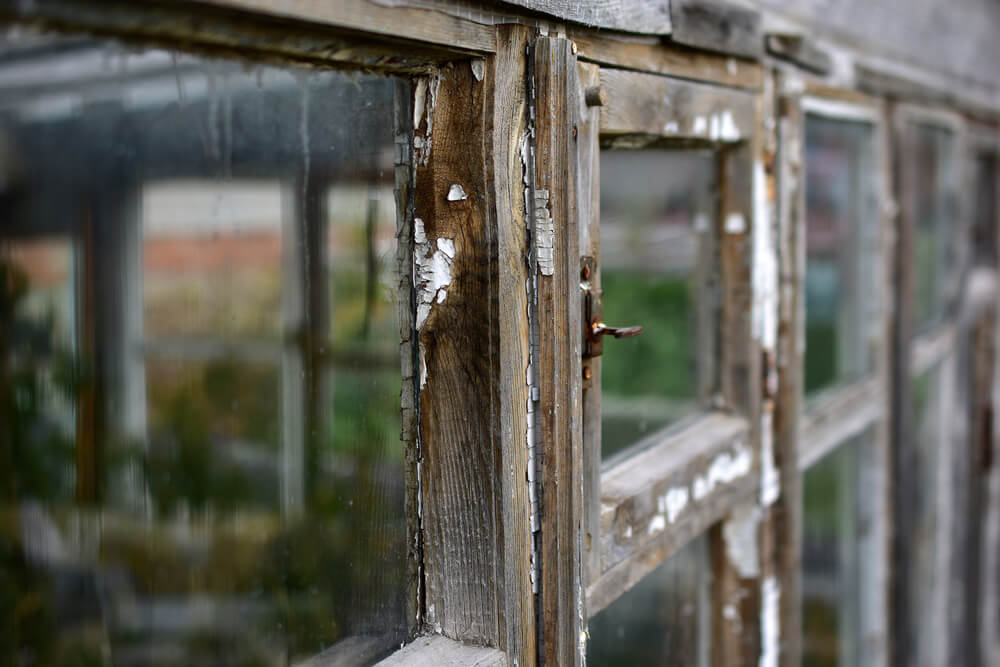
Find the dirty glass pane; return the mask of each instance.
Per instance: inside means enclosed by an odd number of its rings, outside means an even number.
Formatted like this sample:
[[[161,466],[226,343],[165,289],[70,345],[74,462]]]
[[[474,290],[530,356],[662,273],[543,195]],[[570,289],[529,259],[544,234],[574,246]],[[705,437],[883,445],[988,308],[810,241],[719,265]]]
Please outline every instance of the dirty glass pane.
[[[711,615],[711,573],[707,539],[703,534],[644,578],[610,605],[590,619],[588,630],[587,665],[628,665],[633,667],[668,665],[706,666],[710,663]]]
[[[997,173],[996,169],[997,155],[984,153],[974,157],[975,183],[975,193],[972,243],[973,247],[973,260],[977,265],[992,266],[996,264],[997,240],[996,219],[998,202],[997,197]]]
[[[956,235],[959,229],[956,211],[956,185],[958,175],[954,155],[954,137],[947,129],[931,125],[915,124],[909,128],[908,136],[910,140],[907,163],[913,174],[910,194],[914,221],[913,242],[914,324],[918,332],[932,326],[944,316],[949,297],[955,287],[957,259],[956,254]]]
[[[867,518],[860,485],[863,450],[872,446],[869,432],[845,442],[806,471],[803,480],[802,583],[803,665],[819,667],[848,667],[862,663],[861,647],[862,635],[860,606],[861,600],[861,571],[865,566],[860,545],[864,532],[871,530],[871,522]]]
[[[711,152],[651,150],[635,151],[601,151],[600,221],[601,251],[600,265],[604,321],[613,326],[643,325],[644,331],[638,338],[615,340],[605,336],[602,366],[602,458],[607,458],[650,433],[695,412],[711,390],[711,372],[706,366],[715,355],[709,296],[713,262],[712,251],[716,206],[714,198],[715,160]]]
[[[0,662],[27,665],[98,664],[139,665],[287,665],[326,650],[335,664],[370,664],[406,640],[404,479],[399,416],[400,374],[395,265],[394,80],[373,75],[257,66],[82,38],[52,39],[7,32],[3,36],[0,76],[0,296]]]
[[[805,293],[806,337],[804,379],[807,394],[856,380],[872,370],[873,357],[868,334],[870,322],[875,320],[871,307],[876,282],[878,223],[872,126],[864,123],[843,121],[808,115],[806,119],[806,264]]]

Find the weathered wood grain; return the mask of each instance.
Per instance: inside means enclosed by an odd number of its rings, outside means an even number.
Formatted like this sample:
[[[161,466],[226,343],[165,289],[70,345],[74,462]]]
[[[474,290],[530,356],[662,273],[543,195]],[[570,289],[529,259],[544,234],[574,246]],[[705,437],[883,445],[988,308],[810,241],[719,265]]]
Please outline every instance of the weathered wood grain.
[[[654,75],[602,67],[601,82],[608,94],[608,103],[602,107],[601,120],[602,142],[619,135],[657,140],[661,138],[690,139],[711,142],[732,143],[741,141],[753,135],[754,119],[753,96],[745,92]]]
[[[269,8],[266,2],[240,3],[236,0],[156,2],[139,4],[118,0],[96,3],[85,0],[42,0],[30,4],[0,4],[0,17],[58,29],[81,30],[147,44],[160,44],[213,54],[238,55],[261,62],[300,62],[384,71],[427,72],[433,64],[454,59],[458,54],[494,52],[493,28],[423,10],[388,10],[368,11],[369,0],[350,0],[346,3],[295,2]],[[395,12],[383,21],[381,12]],[[366,9],[352,15],[351,8]]]
[[[577,213],[579,220],[579,245],[581,255],[594,258],[596,269],[588,278],[592,290],[601,290],[600,240],[600,163],[599,132],[600,108],[588,106],[583,91],[600,84],[599,66],[589,63],[578,63],[577,156]],[[600,573],[600,552],[601,528],[600,519],[601,441],[601,356],[583,360],[583,425],[584,507],[583,540],[585,559],[585,584],[589,585]]]
[[[504,667],[509,664],[504,653],[496,648],[483,647],[466,645],[439,635],[419,636],[411,643],[387,658],[377,663],[377,667]],[[314,667],[323,667],[321,663]]]
[[[762,83],[763,69],[760,64],[747,59],[711,53],[665,43],[655,38],[632,37],[571,30],[569,35],[579,47],[578,58],[607,66],[753,90],[759,89]]]
[[[535,146],[533,254],[537,265],[537,304],[539,339],[538,372],[539,400],[539,464],[541,524],[540,567],[541,661],[545,664],[572,665],[585,663],[585,635],[582,532],[583,510],[582,381],[581,293],[579,287],[580,262],[576,170],[566,166],[576,164],[576,137],[578,99],[577,64],[569,40],[539,37],[534,44]],[[547,267],[540,251],[552,247],[551,266]],[[546,238],[545,222],[551,220],[552,238]]]
[[[420,388],[419,407],[424,574],[426,585],[424,613],[427,625],[452,639],[501,647],[516,664],[535,664],[534,610],[529,569],[531,558],[527,477],[526,298],[509,286],[525,284],[524,254],[523,181],[516,139],[526,130],[525,31],[506,27],[498,33],[508,46],[501,55],[487,60],[481,69],[460,61],[416,87],[414,241]],[[448,196],[459,185],[465,197]]]
[[[499,0],[500,4],[510,5],[551,16],[564,21],[580,24],[595,28],[638,33],[666,35],[671,32],[671,14],[668,8],[668,3],[656,0],[588,0],[583,2],[571,0]]]
[[[673,27],[671,38],[677,43],[699,48],[758,59],[763,53],[763,35],[761,29],[761,18],[758,11],[720,0],[670,0],[670,11]]]

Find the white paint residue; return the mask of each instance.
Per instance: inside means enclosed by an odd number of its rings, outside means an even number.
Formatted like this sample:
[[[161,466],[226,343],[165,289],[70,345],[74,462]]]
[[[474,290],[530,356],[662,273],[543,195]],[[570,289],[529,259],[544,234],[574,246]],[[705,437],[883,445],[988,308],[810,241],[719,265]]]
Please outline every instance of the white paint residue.
[[[485,71],[485,60],[481,58],[471,60],[471,69],[474,76],[477,81],[482,81],[484,77]]]
[[[419,355],[420,383],[420,388],[423,389],[426,384],[427,380],[426,353],[423,344],[420,344],[418,353]]]
[[[702,116],[696,116],[693,122],[693,126],[692,133],[697,135],[698,134],[705,134],[708,129],[707,120]]]
[[[778,277],[777,260],[773,242],[771,207],[767,195],[766,177],[762,163],[758,160],[754,163],[753,184],[754,222],[753,255],[753,269],[754,297],[753,318],[754,334],[760,342],[765,351],[774,351],[776,345],[778,310]]]
[[[718,114],[712,113],[709,118],[709,138],[714,141],[718,140],[720,136],[721,120]]]
[[[428,80],[425,78],[419,78],[417,82],[414,94],[413,125],[413,129],[418,129],[422,120],[426,104],[427,84]]]
[[[736,608],[731,604],[726,604],[723,608],[723,617],[728,620],[733,621],[738,620],[738,614]]]
[[[417,290],[417,311],[416,328],[420,330],[430,313],[432,302],[443,303],[447,296],[447,289],[452,279],[451,265],[456,253],[456,248],[453,240],[445,238],[436,239],[436,250],[432,251],[432,247],[427,238],[423,221],[419,218],[414,218],[414,252],[415,272],[414,283]]]
[[[666,513],[667,519],[670,523],[674,523],[679,515],[686,507],[689,501],[690,495],[687,486],[681,487],[672,487],[667,492],[658,499],[658,508],[661,513]]]
[[[666,518],[661,514],[656,514],[650,522],[647,529],[647,535],[653,535],[662,532],[666,526]]]
[[[722,112],[720,117],[719,134],[718,138],[724,141],[738,141],[741,135],[739,129],[736,125],[732,113],[728,110]]]
[[[447,201],[455,201],[466,200],[468,197],[463,187],[459,184],[452,184],[449,189],[447,196]]]
[[[679,130],[678,123],[674,121],[671,121],[664,124],[663,130],[664,134],[676,134]]]
[[[745,219],[741,213],[737,212],[727,214],[724,223],[724,228],[727,233],[734,234],[743,234],[746,230],[746,224]]]
[[[760,569],[759,564],[758,531],[760,512],[757,507],[738,507],[723,525],[723,535],[727,556],[742,578],[753,578],[759,576]]]
[[[730,75],[735,76],[738,72],[738,65],[735,59],[731,57],[727,59],[726,64],[727,71]]]
[[[415,163],[419,165],[425,165],[429,159],[432,143],[432,134],[433,112],[435,107],[441,79],[440,74],[433,77],[418,79],[414,93],[413,128],[414,133],[413,142]],[[418,133],[423,120],[427,121],[422,136]]]
[[[779,654],[779,612],[780,590],[775,578],[771,576],[764,580],[762,587],[761,614],[761,653],[759,661],[759,667],[777,667]]]
[[[752,459],[750,450],[743,442],[738,442],[733,452],[724,452],[715,457],[705,474],[696,476],[693,486],[693,496],[696,501],[705,498],[720,484],[727,484],[747,474],[751,468]]]
[[[770,506],[777,500],[780,494],[780,480],[778,471],[775,464],[772,426],[773,406],[767,401],[762,409],[761,422],[761,503],[765,506]]]
[[[536,190],[534,211],[535,219],[535,233],[534,237],[537,255],[538,267],[542,275],[550,276],[554,274],[554,247],[555,237],[554,222],[550,215],[549,206],[549,192],[545,190]]]
[[[631,538],[633,534],[632,526],[630,525],[626,525],[624,533],[624,537],[627,539],[631,539]]]

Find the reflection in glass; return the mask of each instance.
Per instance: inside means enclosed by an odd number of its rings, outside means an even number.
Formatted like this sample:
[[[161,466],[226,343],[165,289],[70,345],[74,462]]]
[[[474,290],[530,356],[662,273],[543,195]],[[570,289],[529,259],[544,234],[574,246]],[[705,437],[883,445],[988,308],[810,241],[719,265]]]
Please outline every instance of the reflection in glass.
[[[337,664],[371,663],[406,640],[404,481],[399,415],[400,373],[395,274],[394,81],[376,76],[249,66],[157,50],[124,49],[111,42],[38,39],[22,50],[8,33],[11,50],[0,65],[0,382],[0,657],[18,664],[286,665],[327,649]]]
[[[803,664],[818,667],[854,666],[862,663],[861,641],[862,635],[860,604],[861,568],[865,566],[861,557],[862,531],[871,530],[870,522],[865,519],[864,503],[859,484],[864,449],[871,447],[871,434],[867,433],[844,443],[804,472],[803,487],[802,579]]]
[[[695,412],[711,389],[710,371],[705,367],[714,355],[713,327],[703,320],[712,313],[706,304],[713,268],[712,241],[715,226],[714,175],[715,160],[711,152],[650,150],[623,152],[606,150],[601,153],[600,224],[601,246],[600,273],[604,296],[603,313],[605,322],[620,326],[641,324],[645,332],[635,339],[605,342],[602,367],[602,458],[606,458],[646,435]]]
[[[913,200],[912,211],[915,222],[913,233],[914,326],[919,330],[924,330],[933,325],[944,316],[949,296],[952,292],[957,260],[955,234],[957,229],[955,182],[958,176],[954,155],[954,137],[948,130],[933,125],[912,124],[907,135],[910,139],[907,163],[914,175],[911,191]]]
[[[867,334],[872,293],[877,283],[875,274],[878,219],[876,204],[876,176],[873,158],[873,133],[870,125],[858,122],[848,122],[809,115],[806,119],[806,267],[805,290],[806,336],[804,379],[806,393],[857,380],[872,369],[873,358]]]
[[[709,665],[711,628],[710,601],[711,574],[707,539],[703,534],[644,578],[610,605],[590,619],[588,631],[590,636],[587,645],[587,665],[625,665],[634,666],[687,665],[693,667]]]

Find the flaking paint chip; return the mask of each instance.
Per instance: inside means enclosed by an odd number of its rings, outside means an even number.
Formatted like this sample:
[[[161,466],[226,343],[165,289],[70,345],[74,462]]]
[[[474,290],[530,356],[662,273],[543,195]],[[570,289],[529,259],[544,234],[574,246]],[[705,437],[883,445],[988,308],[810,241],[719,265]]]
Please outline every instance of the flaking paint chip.
[[[458,184],[452,184],[449,189],[447,196],[447,201],[455,201],[466,200],[468,197],[462,186]]]

